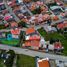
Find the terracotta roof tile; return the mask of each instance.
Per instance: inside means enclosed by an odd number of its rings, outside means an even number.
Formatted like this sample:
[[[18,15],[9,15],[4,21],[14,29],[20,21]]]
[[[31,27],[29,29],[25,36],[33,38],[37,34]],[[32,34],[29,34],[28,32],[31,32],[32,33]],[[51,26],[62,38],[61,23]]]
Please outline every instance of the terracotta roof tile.
[[[28,46],[39,47],[39,42],[41,41],[37,40],[33,40],[35,41],[27,41],[25,42],[25,46]]]
[[[26,30],[26,34],[30,34],[35,32],[35,29],[33,28],[29,28]]]
[[[50,67],[49,64],[50,63],[46,60],[42,60],[42,62],[38,62],[39,66],[40,67]]]

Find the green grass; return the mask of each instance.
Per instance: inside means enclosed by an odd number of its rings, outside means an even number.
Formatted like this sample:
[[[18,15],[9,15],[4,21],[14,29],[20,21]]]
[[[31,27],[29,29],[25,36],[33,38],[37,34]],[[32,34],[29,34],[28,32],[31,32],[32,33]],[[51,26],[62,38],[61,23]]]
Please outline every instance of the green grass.
[[[42,36],[44,37],[46,41],[50,40],[51,38],[55,39],[59,39],[64,47],[64,55],[67,55],[67,39],[62,35],[56,32],[54,33],[46,33],[46,30],[45,32],[43,28],[40,29],[38,29],[38,31],[41,35]]]
[[[28,56],[24,55],[18,55],[17,63],[17,67],[35,67],[35,58],[33,57]]]
[[[1,40],[2,44],[11,45],[12,46],[16,46],[19,42],[19,40],[15,40],[17,39],[13,40],[15,39],[11,40]]]
[[[4,65],[2,59],[0,59],[0,67],[4,67]]]

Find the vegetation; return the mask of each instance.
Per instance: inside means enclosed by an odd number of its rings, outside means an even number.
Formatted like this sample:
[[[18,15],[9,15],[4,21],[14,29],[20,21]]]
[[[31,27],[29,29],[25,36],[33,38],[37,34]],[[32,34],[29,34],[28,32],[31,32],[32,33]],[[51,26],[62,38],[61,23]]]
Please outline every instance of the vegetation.
[[[18,24],[19,27],[27,27],[27,26],[26,22],[22,21],[21,20]]]
[[[4,25],[0,25],[0,29],[5,29],[6,27]]]
[[[41,7],[37,8],[33,11],[30,11],[34,14],[40,14],[41,12]]]
[[[12,46],[16,46],[19,42],[19,40],[17,39],[13,39],[11,40],[1,40],[1,43],[4,44]]]
[[[0,50],[0,67],[4,67],[3,60],[1,58],[1,53],[4,51]]]
[[[4,65],[2,61],[2,59],[0,59],[0,67],[4,67]]]
[[[13,50],[9,50],[7,53],[5,50],[0,50],[0,63],[0,67],[12,67],[15,55],[15,52]],[[7,60],[6,58],[7,54],[10,54],[10,56],[8,56]],[[3,55],[3,57],[1,57],[2,53]],[[5,59],[5,63],[4,61]]]
[[[11,55],[7,58],[9,59],[6,59],[5,65],[7,66],[5,67],[12,67],[15,56],[15,52],[12,50],[10,50],[6,53]]]
[[[17,67],[35,67],[35,58],[33,57],[28,56],[24,55],[17,55]]]
[[[41,35],[42,36],[44,37],[46,41],[50,40],[51,39],[59,39],[64,47],[64,55],[67,55],[67,39],[64,37],[65,36],[57,32],[51,33],[46,33],[46,31],[42,28],[40,29],[38,29],[38,31]]]

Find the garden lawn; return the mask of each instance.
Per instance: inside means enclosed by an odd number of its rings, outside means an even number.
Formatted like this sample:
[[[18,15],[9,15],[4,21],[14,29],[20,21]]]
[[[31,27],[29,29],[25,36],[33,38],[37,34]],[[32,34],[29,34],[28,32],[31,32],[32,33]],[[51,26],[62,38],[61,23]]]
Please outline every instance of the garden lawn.
[[[25,55],[18,55],[17,58],[17,67],[36,67],[35,64],[35,59],[36,58]]]
[[[7,45],[16,46],[19,42],[19,40],[18,39],[15,39],[11,40],[1,40],[2,44]]]
[[[38,31],[41,35],[42,36],[44,37],[46,41],[50,40],[51,38],[54,39],[59,39],[64,47],[64,55],[67,55],[67,39],[62,35],[57,32],[51,33],[46,33],[46,31],[42,28],[40,29],[38,29]]]

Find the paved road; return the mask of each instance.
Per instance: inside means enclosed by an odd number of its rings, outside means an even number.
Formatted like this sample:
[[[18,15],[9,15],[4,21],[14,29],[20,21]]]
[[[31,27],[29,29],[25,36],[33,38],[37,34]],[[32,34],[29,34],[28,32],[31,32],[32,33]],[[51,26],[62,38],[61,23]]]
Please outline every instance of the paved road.
[[[17,54],[21,54],[28,55],[33,57],[37,56],[45,58],[48,57],[50,59],[54,59],[58,60],[65,61],[67,62],[67,57],[63,56],[50,54],[46,53],[39,52],[26,49],[25,49],[14,47],[9,46],[5,45],[1,45],[0,43],[0,49],[9,50],[9,49],[14,50]]]

